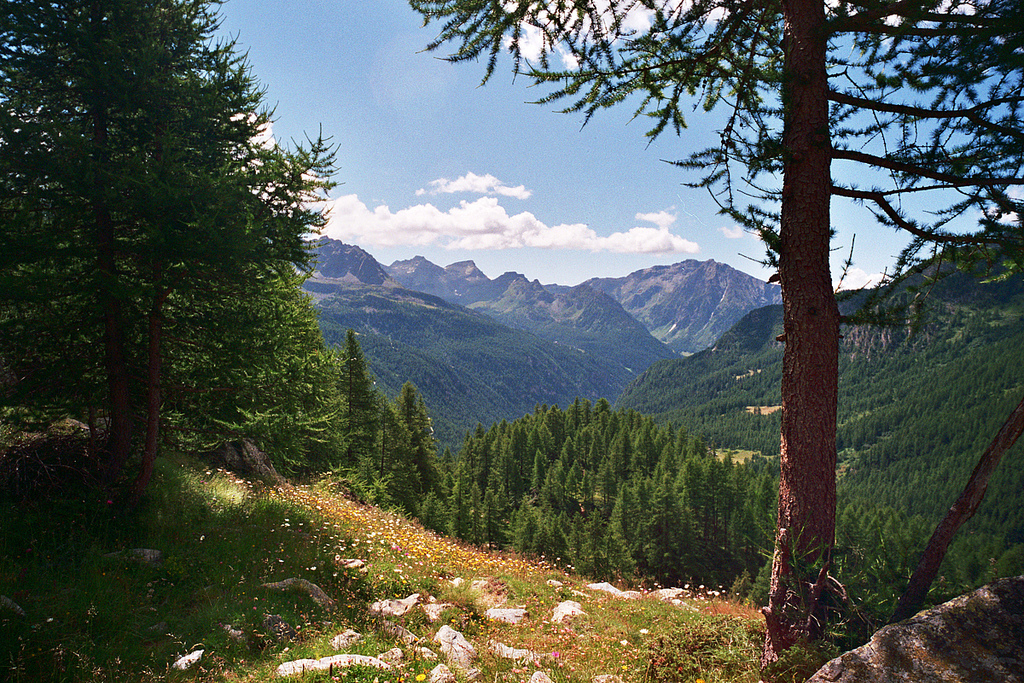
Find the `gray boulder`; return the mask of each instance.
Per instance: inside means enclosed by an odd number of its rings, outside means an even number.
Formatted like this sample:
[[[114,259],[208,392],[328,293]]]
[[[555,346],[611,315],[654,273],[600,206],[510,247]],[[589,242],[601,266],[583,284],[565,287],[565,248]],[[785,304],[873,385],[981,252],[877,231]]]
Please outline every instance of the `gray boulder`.
[[[807,683],[921,683],[935,681],[946,683],[1024,683],[1024,576],[998,580],[971,593],[963,595],[904,621],[879,630],[866,645],[846,653],[822,667]]]
[[[276,485],[284,483],[284,478],[277,472],[266,453],[262,452],[250,439],[244,438],[239,441],[226,442],[213,451],[202,454],[202,458],[213,467],[220,467],[245,477],[254,478],[270,485]]]

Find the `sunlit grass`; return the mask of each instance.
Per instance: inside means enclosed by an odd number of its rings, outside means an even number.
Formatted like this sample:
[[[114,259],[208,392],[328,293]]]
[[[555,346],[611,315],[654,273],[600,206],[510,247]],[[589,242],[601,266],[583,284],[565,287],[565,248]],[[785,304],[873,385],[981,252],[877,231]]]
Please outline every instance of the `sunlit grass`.
[[[662,640],[685,624],[712,624],[704,629],[728,628],[735,644],[710,658],[698,653],[693,658],[719,667],[698,672],[706,683],[759,680],[749,643],[757,640],[758,616],[750,609],[716,598],[692,601],[693,609],[683,609],[652,599],[624,600],[586,590],[587,580],[519,555],[493,553],[438,535],[396,515],[346,499],[329,480],[310,486],[263,487],[226,473],[182,462],[163,460],[146,503],[134,515],[122,516],[104,501],[68,501],[7,511],[0,531],[0,591],[26,609],[24,619],[0,610],[0,679],[15,681],[179,681],[272,681],[281,662],[333,655],[330,638],[350,627],[362,633],[364,638],[346,651],[374,656],[397,646],[405,650],[407,660],[389,672],[357,667],[302,679],[405,683],[425,678],[434,665],[384,631],[367,608],[372,601],[418,594],[450,605],[441,620],[464,633],[477,647],[483,682],[516,683],[527,680],[539,665],[557,683],[588,683],[595,674],[617,674],[627,683],[653,681],[652,661],[668,646]],[[319,586],[336,602],[333,610],[319,606],[303,590],[271,590],[263,584],[301,577]],[[438,652],[430,638],[438,627],[419,608],[398,620]],[[529,616],[517,626],[486,619],[489,604],[525,607]],[[502,659],[487,650],[491,641],[536,652],[538,664]],[[587,614],[563,625],[551,621],[553,607],[568,599],[580,601]],[[279,615],[298,632],[291,641],[277,641],[262,624],[267,614]],[[114,553],[134,548],[161,549],[164,562],[154,568]],[[185,672],[169,669],[175,658],[197,649],[206,650],[197,667]],[[486,579],[484,591],[469,588],[474,579]],[[687,652],[697,646],[685,641],[672,652]],[[362,560],[362,567],[345,566],[348,559]]]

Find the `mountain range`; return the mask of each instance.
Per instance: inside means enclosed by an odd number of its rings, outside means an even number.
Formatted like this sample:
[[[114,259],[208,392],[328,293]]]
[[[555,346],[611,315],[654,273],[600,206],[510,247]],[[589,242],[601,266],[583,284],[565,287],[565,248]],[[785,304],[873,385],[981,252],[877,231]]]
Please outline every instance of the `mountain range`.
[[[577,397],[612,399],[652,363],[701,349],[701,341],[728,327],[747,311],[778,299],[778,289],[720,263],[691,261],[639,271],[624,278],[595,280],[576,286],[546,285],[511,271],[491,280],[469,260],[441,267],[420,256],[384,267],[359,247],[324,238],[318,244],[317,267],[305,285],[321,310],[321,326],[329,343],[339,343],[349,327],[356,331],[375,376],[393,393],[406,379],[413,382],[445,423],[440,430],[455,436],[480,423],[523,415],[543,403],[568,404]]]

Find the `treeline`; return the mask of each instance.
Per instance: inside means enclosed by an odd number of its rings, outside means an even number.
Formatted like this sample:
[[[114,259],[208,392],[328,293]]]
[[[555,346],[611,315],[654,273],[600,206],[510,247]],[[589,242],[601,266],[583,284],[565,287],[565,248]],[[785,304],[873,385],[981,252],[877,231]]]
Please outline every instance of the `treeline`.
[[[625,577],[671,584],[693,579],[706,584],[731,582],[745,572],[755,576],[764,562],[774,528],[775,480],[765,468],[757,469],[717,457],[701,439],[682,429],[660,425],[632,410],[613,410],[608,401],[578,399],[564,410],[556,406],[538,406],[532,414],[468,434],[456,459],[447,454],[440,461],[443,477],[438,487],[428,493],[420,509],[420,520],[427,526],[467,541],[539,555],[593,577]]]

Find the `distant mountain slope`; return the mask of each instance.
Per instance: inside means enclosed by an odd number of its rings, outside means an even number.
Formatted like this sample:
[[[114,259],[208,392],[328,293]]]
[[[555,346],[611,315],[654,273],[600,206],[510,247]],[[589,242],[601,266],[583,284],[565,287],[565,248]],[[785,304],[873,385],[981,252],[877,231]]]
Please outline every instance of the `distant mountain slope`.
[[[886,504],[937,521],[956,497],[980,455],[1024,392],[1024,363],[1020,362],[1024,339],[1024,288],[1019,281],[979,286],[965,277],[951,277],[930,293],[930,315],[924,327],[914,335],[906,328],[847,327],[841,347],[838,447],[843,489],[848,495]],[[772,306],[749,313],[712,348],[689,357],[656,363],[622,393],[617,404],[681,424],[723,447],[759,450],[768,455],[778,455],[780,414],[771,410],[780,403],[782,345],[774,340],[781,329],[781,306]],[[1010,542],[1024,543],[1024,444],[1018,444],[1004,459],[989,488],[989,494],[971,528],[1006,536]]]
[[[450,302],[464,305],[484,313],[509,326],[529,331],[552,342],[578,348],[590,354],[602,356],[632,377],[657,360],[674,357],[673,351],[657,340],[614,299],[583,286],[549,288],[518,273],[508,272],[492,280],[482,273],[472,261],[462,261],[442,268],[419,256],[409,260],[394,262],[385,269],[392,278],[407,288],[436,295]]]
[[[315,248],[318,254],[314,273],[317,278],[364,284],[383,285],[388,279],[388,275],[375,258],[359,247],[345,244],[339,241],[324,238],[318,241]]]
[[[621,278],[595,278],[582,283],[613,297],[657,338],[679,353],[693,353],[708,347],[750,310],[781,302],[781,289],[776,285],[767,283],[713,260],[704,261],[688,260],[675,264],[644,269]]]
[[[355,330],[373,374],[390,395],[394,395],[405,381],[412,381],[423,395],[434,421],[436,434],[445,445],[455,447],[478,422],[488,424],[532,412],[537,404],[569,405],[577,396],[593,399],[615,396],[633,375],[603,358],[567,346],[555,344],[530,333],[500,324],[487,316],[432,296],[395,286],[352,285],[312,279],[304,286],[316,296],[321,315],[321,327],[328,344],[343,344],[347,329]]]

